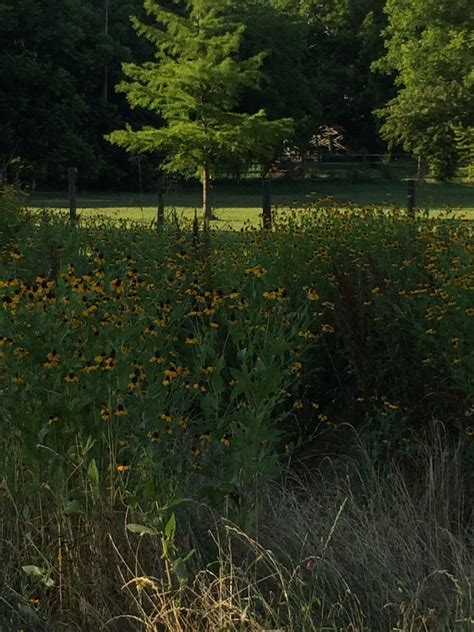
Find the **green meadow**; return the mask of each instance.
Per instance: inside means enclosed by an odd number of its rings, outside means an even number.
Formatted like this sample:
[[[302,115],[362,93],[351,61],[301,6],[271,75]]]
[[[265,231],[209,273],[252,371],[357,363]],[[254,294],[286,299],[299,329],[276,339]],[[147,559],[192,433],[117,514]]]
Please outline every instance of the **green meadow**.
[[[371,204],[402,207],[406,205],[407,185],[405,181],[390,181],[378,183],[351,184],[341,181],[290,182],[274,181],[272,185],[272,201],[275,206],[296,208],[316,202],[323,206],[350,204],[363,206]],[[262,189],[260,183],[244,183],[240,184],[216,183],[212,190],[212,203],[217,220],[212,223],[215,228],[240,228],[247,224],[255,226],[260,225]],[[78,210],[83,218],[96,217],[150,223],[156,218],[157,196],[149,193],[109,193],[90,193],[79,190]],[[417,186],[417,206],[420,212],[436,215],[447,210],[470,218],[474,216],[474,185],[466,183],[443,184],[439,183],[422,183]],[[165,205],[167,217],[188,220],[193,218],[196,210],[201,215],[201,190],[198,184],[171,185],[165,197]],[[48,192],[32,194],[27,203],[31,209],[43,207],[63,211],[69,208],[68,196],[63,192]]]

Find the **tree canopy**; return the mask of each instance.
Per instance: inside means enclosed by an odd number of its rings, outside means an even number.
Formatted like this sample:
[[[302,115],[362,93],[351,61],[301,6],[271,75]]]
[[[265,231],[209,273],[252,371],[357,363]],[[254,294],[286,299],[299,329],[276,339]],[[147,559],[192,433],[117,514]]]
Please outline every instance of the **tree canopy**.
[[[386,54],[375,66],[394,75],[398,94],[378,111],[383,121],[382,134],[391,144],[400,144],[408,151],[430,161],[437,176],[453,176],[459,156],[456,139],[456,130],[464,130],[471,126],[474,119],[474,16],[470,0],[459,0],[449,3],[441,3],[435,0],[387,0],[386,7],[388,25],[384,31]]]
[[[387,152],[387,146],[402,149],[429,162],[435,175],[450,176],[466,152],[466,138],[470,138],[473,116],[473,17],[469,0],[441,3],[434,0],[217,0],[214,4],[239,36],[230,56],[235,67],[249,60],[258,60],[259,81],[245,80],[246,70],[231,91],[233,106],[229,108],[224,100],[221,108],[236,115],[265,111],[269,120],[294,118],[294,141],[302,146],[324,125],[344,128],[345,143],[352,151],[374,153]],[[68,166],[78,166],[84,182],[127,187],[133,180],[134,163],[125,152],[105,141],[103,136],[130,123],[132,129],[169,127],[163,110],[152,113],[140,104],[132,109],[124,94],[113,89],[123,80],[122,64],[163,63],[153,56],[158,47],[152,39],[137,36],[129,16],[151,27],[141,0],[0,0],[0,169],[6,164],[11,177],[18,171],[22,179],[32,178],[54,185],[64,179]],[[155,0],[156,9],[186,16],[187,5],[185,1]],[[156,172],[160,167],[160,156],[146,161]],[[188,7],[199,7],[197,0]]]

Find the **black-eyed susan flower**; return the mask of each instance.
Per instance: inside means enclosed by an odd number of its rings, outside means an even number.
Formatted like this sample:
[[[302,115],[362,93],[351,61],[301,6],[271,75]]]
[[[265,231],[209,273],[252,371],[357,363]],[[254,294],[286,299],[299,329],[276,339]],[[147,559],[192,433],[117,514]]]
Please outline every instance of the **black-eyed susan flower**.
[[[80,370],[86,373],[90,373],[95,371],[99,369],[99,365],[95,363],[92,361],[88,361],[87,360],[86,365]]]
[[[159,432],[157,430],[153,430],[147,433],[149,434],[147,435],[150,441],[154,443],[159,443],[161,439]]]
[[[200,316],[201,314],[201,313],[198,307],[194,308],[188,312],[187,316],[191,318],[196,318]]]
[[[296,361],[292,363],[291,368],[291,372],[296,375],[300,375],[301,373],[302,367],[302,363],[298,361]]]
[[[193,335],[192,335],[187,338],[186,337],[185,343],[189,345],[198,345],[199,343],[199,342],[198,338]]]
[[[298,336],[305,339],[314,339],[317,337],[309,330],[301,330],[298,332]]]
[[[163,372],[164,377],[170,380],[175,379],[173,378],[178,377],[178,373],[176,365],[172,362],[167,369],[166,368]]]
[[[64,379],[66,382],[71,383],[75,383],[79,381],[79,377],[73,372],[70,372]]]
[[[128,412],[123,404],[118,404],[118,405],[114,413],[115,416],[119,417],[123,417],[128,415]]]
[[[100,414],[100,418],[103,420],[108,420],[110,419],[112,415],[112,411],[111,407],[105,404],[101,404]]]
[[[309,301],[315,301],[319,300],[319,296],[317,292],[313,289],[309,288],[306,289],[306,294]]]
[[[265,276],[268,272],[266,268],[260,265],[258,265],[253,267],[245,269],[245,273],[250,276],[259,277]]]
[[[204,431],[206,432],[201,433],[200,437],[199,437],[201,441],[206,442],[209,444],[213,443],[212,442],[212,433],[208,430]]]
[[[21,347],[14,348],[13,355],[19,358],[24,358],[28,356],[30,354],[29,353],[26,349]]]
[[[203,366],[202,370],[206,375],[210,375],[211,374],[215,371],[216,367],[211,365],[208,365],[204,367]]]
[[[130,392],[134,392],[138,389],[139,385],[140,378],[137,376],[132,374],[130,382],[128,384],[128,388]]]
[[[270,290],[263,292],[262,296],[267,299],[273,299],[277,298],[277,294],[276,290]]]
[[[155,351],[153,355],[153,356],[150,357],[149,362],[153,364],[160,364],[164,361],[163,360],[159,351]]]
[[[46,360],[43,364],[44,367],[48,369],[57,367],[60,361],[60,356],[57,351],[53,350],[47,354],[47,356]]]
[[[117,278],[112,281],[111,286],[114,291],[118,294],[120,294],[124,292],[125,288],[125,286],[122,280],[118,278]]]
[[[399,405],[386,400],[383,401],[384,406],[390,410],[398,410],[399,406]]]
[[[189,418],[185,416],[182,416],[179,420],[179,422],[178,423],[181,428],[187,428],[189,423]]]

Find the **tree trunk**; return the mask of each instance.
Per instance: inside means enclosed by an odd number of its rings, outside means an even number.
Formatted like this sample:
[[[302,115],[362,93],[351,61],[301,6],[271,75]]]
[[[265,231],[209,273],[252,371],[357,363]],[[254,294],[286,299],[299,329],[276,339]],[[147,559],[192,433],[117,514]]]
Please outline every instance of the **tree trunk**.
[[[109,13],[110,9],[109,0],[103,0],[103,7],[104,29],[104,33],[107,37],[109,33]],[[108,103],[109,83],[109,68],[107,63],[104,68],[103,94],[103,99],[105,103]]]
[[[212,218],[212,211],[210,201],[210,178],[209,169],[206,165],[203,169],[202,181],[203,193],[203,203],[204,225],[205,229],[209,228],[210,222]]]
[[[407,209],[409,214],[414,217],[415,213],[416,201],[416,184],[414,179],[408,180],[407,201]]]

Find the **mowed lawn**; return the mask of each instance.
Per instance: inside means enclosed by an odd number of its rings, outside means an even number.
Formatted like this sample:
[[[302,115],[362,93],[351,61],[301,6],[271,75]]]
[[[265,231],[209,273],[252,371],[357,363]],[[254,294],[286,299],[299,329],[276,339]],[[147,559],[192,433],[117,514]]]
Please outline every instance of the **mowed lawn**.
[[[352,184],[343,182],[273,181],[272,186],[272,202],[275,207],[299,207],[319,201],[322,205],[354,203],[358,206],[375,204],[405,206],[407,201],[407,183],[403,181]],[[156,217],[157,195],[150,193],[97,193],[79,189],[77,204],[80,215],[84,217],[106,217],[112,219],[151,223]],[[247,224],[254,225],[260,223],[262,194],[261,183],[215,183],[212,190],[212,203],[216,217],[213,228],[240,228]],[[474,184],[454,183],[445,184],[422,183],[417,186],[416,203],[421,212],[428,212],[435,215],[448,209],[474,220]],[[201,191],[198,183],[170,185],[165,197],[165,209],[168,217],[176,216],[180,220],[193,218],[196,209],[200,217]],[[67,211],[69,204],[67,192],[37,192],[28,199],[28,206],[32,209],[46,208],[61,211]]]

